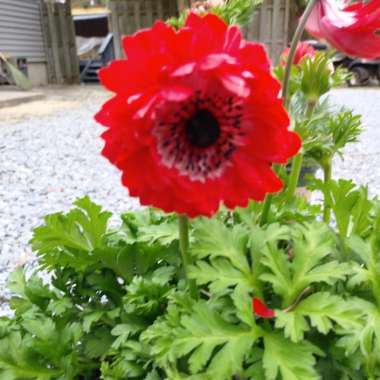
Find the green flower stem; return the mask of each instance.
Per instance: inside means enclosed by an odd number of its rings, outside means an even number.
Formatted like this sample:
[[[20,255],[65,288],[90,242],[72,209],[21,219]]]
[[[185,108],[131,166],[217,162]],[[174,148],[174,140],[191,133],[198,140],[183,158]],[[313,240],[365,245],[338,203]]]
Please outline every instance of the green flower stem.
[[[372,279],[372,290],[374,297],[375,297],[378,308],[380,309],[380,281],[378,273],[377,265],[378,259],[378,252],[372,250],[371,259],[371,266],[370,270]]]
[[[289,83],[290,79],[291,69],[294,59],[296,52],[297,46],[300,41],[306,25],[306,23],[312,11],[318,0],[310,0],[301,18],[295,33],[292,40],[287,60],[286,65],[283,83],[282,96],[284,100],[284,104],[286,108],[288,108],[290,99],[288,95],[289,89]]]
[[[299,152],[293,159],[292,163],[292,167],[289,179],[286,200],[290,201],[295,192],[298,185],[300,174],[302,169],[303,157],[303,152]],[[312,117],[314,110],[316,106],[316,101],[308,101],[305,115],[308,120]]]
[[[318,0],[310,0],[300,21],[292,40],[286,65],[284,77],[282,85],[282,95],[285,107],[288,108],[290,100],[289,93],[289,85],[291,70],[295,55],[297,46],[301,38],[305,28],[306,23],[314,7]],[[263,209],[260,220],[260,225],[266,225],[271,205],[273,198],[273,194],[268,194],[265,200]],[[297,159],[301,161],[300,164],[302,167],[302,157]],[[298,182],[299,172],[298,175],[296,185]]]
[[[322,167],[324,175],[324,183],[326,183],[332,179],[332,159],[328,157],[322,165]],[[327,204],[326,196],[324,199],[323,218],[324,222],[328,224],[330,223],[331,217],[331,209]]]
[[[375,298],[377,302],[377,305],[380,311],[380,278],[378,274],[378,258],[380,247],[380,214],[376,219],[374,225],[374,230],[372,233],[371,244],[371,248],[370,267],[369,269],[371,273],[372,283],[372,291]]]
[[[188,267],[194,263],[191,256],[189,253],[189,221],[187,216],[183,215],[178,215],[179,237],[180,250],[182,259],[183,268],[185,276],[190,292],[191,296],[196,299],[198,298],[198,294],[196,284],[194,280],[189,279],[188,274]]]
[[[266,224],[268,220],[269,212],[270,210],[273,197],[273,194],[267,194],[265,200],[261,216],[260,221],[260,226],[262,226]]]
[[[288,201],[291,199],[295,192],[298,184],[303,162],[303,153],[299,153],[293,158],[292,163],[292,167],[290,175],[288,184],[286,200]]]
[[[259,223],[260,226],[262,226],[266,224],[267,223],[270,210],[271,206],[272,200],[274,196],[273,194],[267,194],[265,200]],[[277,173],[279,172],[280,168],[280,166],[278,165],[273,165],[273,170]]]

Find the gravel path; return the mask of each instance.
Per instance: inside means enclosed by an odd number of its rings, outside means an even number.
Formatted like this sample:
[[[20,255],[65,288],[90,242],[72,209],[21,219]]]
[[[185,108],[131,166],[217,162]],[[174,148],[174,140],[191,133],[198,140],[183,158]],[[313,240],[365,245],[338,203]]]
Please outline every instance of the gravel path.
[[[17,265],[33,258],[27,243],[31,237],[31,229],[40,223],[43,216],[48,213],[69,209],[76,198],[86,194],[109,210],[118,213],[124,210],[138,207],[137,201],[128,197],[127,192],[120,184],[118,172],[99,154],[102,144],[98,137],[102,129],[91,118],[108,95],[97,87],[79,87],[47,92],[47,100],[7,109],[0,109],[0,287],[0,298],[6,296],[4,286],[8,273]],[[361,184],[369,183],[371,195],[380,194],[380,127],[377,122],[380,118],[380,90],[372,89],[344,89],[333,92],[333,101],[353,108],[364,116],[363,121],[367,128],[359,144],[349,148],[344,162],[336,161],[335,176],[350,178]]]
[[[138,207],[137,201],[128,197],[127,191],[121,186],[118,171],[99,154],[103,143],[99,137],[102,130],[93,120],[93,116],[108,95],[98,87],[79,88],[59,90],[60,96],[48,91],[47,100],[7,109],[0,109],[0,298],[4,298],[4,287],[8,273],[16,266],[33,259],[28,242],[31,237],[31,229],[41,223],[41,219],[45,214],[69,209],[76,198],[87,195],[110,211],[117,213],[129,209]]]
[[[360,139],[359,143],[347,146],[344,156],[344,161],[337,157],[334,164],[334,178],[342,178],[353,179],[355,183],[364,185],[368,184],[370,196],[380,195],[380,88],[369,88],[367,89],[341,89],[334,91],[331,98],[334,103],[344,105],[353,109],[357,113],[362,115],[362,119],[365,129]]]

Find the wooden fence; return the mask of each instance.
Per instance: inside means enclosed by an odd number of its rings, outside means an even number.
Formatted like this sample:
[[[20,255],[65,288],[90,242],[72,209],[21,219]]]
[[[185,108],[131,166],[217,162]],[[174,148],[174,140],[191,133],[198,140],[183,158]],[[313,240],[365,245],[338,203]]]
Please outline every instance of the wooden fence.
[[[63,3],[41,0],[41,6],[43,34],[45,39],[48,73],[48,81],[52,84],[72,84],[79,83],[80,74],[79,71],[79,61],[77,56],[75,38],[75,33],[71,10],[71,1],[67,0]]]
[[[121,47],[122,36],[131,34],[141,28],[151,26],[155,19],[166,19],[177,14],[182,10],[188,8],[194,0],[109,0],[110,16],[110,29],[114,36],[115,49],[117,58],[121,58],[123,54]],[[266,44],[270,56],[273,62],[277,63],[281,52],[288,42],[289,12],[290,4],[290,0],[264,0],[263,4],[257,8],[253,16],[252,22],[245,28],[245,34],[248,39],[252,40],[256,40]]]
[[[266,45],[269,55],[274,63],[278,63],[278,60],[283,49],[288,43],[289,16],[290,0],[264,0],[263,4],[255,11],[252,21],[245,29],[247,39],[260,41]]]
[[[165,20],[178,14],[177,0],[110,0],[108,5],[110,10],[110,32],[114,35],[115,53],[117,58],[121,58],[123,54],[121,47],[121,43],[123,35],[129,35],[142,28],[145,28],[151,26],[155,20],[160,19]]]
[[[250,40],[256,40],[264,43],[267,47],[268,52],[273,62],[277,63],[282,50],[288,45],[289,40],[290,16],[291,0],[264,0],[261,6],[257,7],[255,11],[251,22],[248,26],[244,28],[246,38]],[[178,8],[180,12],[190,6],[196,0],[177,0],[178,4]]]

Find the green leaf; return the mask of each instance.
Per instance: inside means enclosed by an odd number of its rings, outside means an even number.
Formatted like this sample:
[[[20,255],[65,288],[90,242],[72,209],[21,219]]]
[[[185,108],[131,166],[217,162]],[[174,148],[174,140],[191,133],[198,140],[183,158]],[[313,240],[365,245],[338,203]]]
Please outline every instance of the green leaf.
[[[332,285],[338,280],[343,280],[349,272],[349,266],[330,259],[336,250],[335,244],[331,232],[327,226],[321,223],[310,223],[302,225],[294,225],[290,233],[290,243],[285,250],[278,248],[277,244],[269,244],[264,251],[262,262],[267,271],[260,276],[261,280],[271,283],[275,292],[283,298],[283,303],[285,307],[290,305],[307,288],[316,283],[324,283]]]
[[[251,289],[254,285],[252,272],[247,259],[248,247],[248,237],[247,228],[240,226],[236,226],[232,229],[227,228],[221,221],[215,219],[211,220],[202,219],[196,223],[194,234],[194,241],[191,247],[191,252],[197,259],[194,264],[189,270],[189,276],[194,279],[200,285],[209,285],[210,290],[213,294],[224,293],[229,287],[231,289],[237,285]]]
[[[179,321],[179,327],[167,331],[167,336],[160,338],[159,330],[156,331],[158,339],[155,345],[161,352],[162,357],[167,364],[174,363],[179,359],[185,356],[189,355],[188,363],[191,374],[196,374],[203,371],[216,380],[230,379],[235,375],[243,372],[243,364],[247,355],[259,336],[259,330],[256,328],[232,324],[223,320],[218,313],[205,303],[199,302],[193,306],[193,312],[189,315],[182,316]]]
[[[141,318],[133,316],[129,316],[125,318],[125,323],[116,325],[112,330],[111,333],[113,336],[117,337],[113,343],[111,348],[118,349],[121,347],[125,347],[128,341],[131,336],[144,330],[147,325]]]
[[[370,303],[359,299],[355,300],[365,316],[361,325],[344,332],[344,336],[338,342],[338,346],[344,348],[347,355],[352,355],[359,349],[366,358],[370,358],[373,354],[377,359],[380,355],[380,313],[376,305]]]
[[[123,298],[124,307],[127,313],[147,317],[155,317],[163,312],[167,303],[168,297],[172,288],[169,282],[172,278],[174,273],[174,269],[166,270],[162,268],[152,274],[152,278],[136,277],[133,280],[127,287],[127,295]]]
[[[263,255],[262,263],[266,268],[266,272],[260,275],[260,281],[265,281],[271,283],[275,292],[285,298],[290,290],[292,285],[292,281],[291,264],[289,260],[287,255],[280,249],[273,245],[270,245],[264,250]]]
[[[94,312],[87,313],[84,315],[83,320],[83,331],[86,333],[90,332],[91,328],[91,327],[94,323],[99,321],[103,316],[106,313],[103,311],[92,311]]]
[[[371,227],[370,211],[373,209],[373,203],[368,198],[368,189],[365,187],[358,187],[351,181],[341,179],[337,181],[331,179],[325,183],[320,180],[314,180],[311,190],[322,190],[327,206],[331,208],[334,213],[339,232],[342,238],[346,238],[352,234],[357,234],[364,237],[368,235]]]
[[[250,326],[255,326],[255,321],[254,314],[252,311],[252,297],[250,289],[244,286],[238,285],[234,290],[232,296],[232,300],[234,305],[236,309],[236,314],[239,319],[243,322]]]
[[[252,17],[254,8],[261,4],[263,0],[228,0],[224,5],[214,8],[211,12],[215,13],[225,20],[229,24],[235,24],[243,26],[249,22]]]
[[[20,70],[8,60],[5,57],[1,52],[0,55],[0,63],[3,61],[10,79],[16,86],[25,91],[30,91],[33,87],[33,85],[29,78]]]
[[[309,101],[318,101],[319,98],[330,90],[332,84],[330,80],[331,73],[329,57],[323,52],[319,52],[313,57],[306,57],[300,62],[299,67],[301,71],[301,89]]]
[[[230,379],[234,374],[238,374],[242,369],[242,364],[247,353],[257,338],[257,332],[251,329],[247,329],[224,322],[216,313],[212,311],[204,304],[199,304],[194,307],[194,314],[190,316],[186,316],[182,318],[181,323],[184,328],[179,334],[174,341],[172,350],[177,352],[176,355],[182,356],[192,352],[189,361],[190,369],[192,373],[196,373],[200,371],[211,358],[215,348],[219,347],[220,349],[216,355],[212,358],[208,366],[207,371],[215,376],[215,379]]]
[[[227,24],[235,24],[243,26],[247,24],[252,17],[254,8],[261,4],[263,0],[229,0],[222,5],[214,7],[208,8],[206,4],[206,6],[209,12],[216,14],[223,19],[224,19]],[[184,11],[179,17],[173,17],[166,21],[169,25],[177,29],[181,28],[184,25],[187,14],[188,11]]]
[[[238,285],[247,287],[250,286],[250,277],[234,267],[228,259],[220,258],[210,259],[210,262],[199,260],[193,266],[189,268],[189,277],[195,279],[198,285],[203,285],[210,284],[209,287],[211,293],[223,293],[230,287]]]
[[[61,298],[56,300],[52,299],[49,303],[47,310],[52,316],[62,316],[67,312],[71,310],[74,306],[72,302],[69,298]]]
[[[349,281],[349,286],[353,287],[361,285],[365,285],[372,291],[372,295],[378,304],[380,303],[380,248],[376,243],[379,236],[379,232],[375,227],[368,242],[354,235],[347,239],[348,245],[360,260],[361,266],[357,262],[352,268],[352,276]]]
[[[149,375],[150,368],[151,366],[151,358],[149,354],[149,348],[140,342],[131,339],[124,344],[121,350],[116,351],[112,351],[113,355],[113,360],[109,364],[103,362],[101,367],[102,373],[102,378],[112,380],[118,379],[119,380],[134,378],[142,379]],[[150,375],[154,375],[151,371]]]
[[[214,219],[201,219],[195,224],[194,238],[194,242],[191,248],[191,253],[196,257],[201,259],[209,257],[211,259],[222,257],[229,259],[234,266],[243,272],[249,272],[250,270],[248,262],[245,256],[245,251],[247,247],[247,232],[242,226],[237,226],[232,229],[228,229],[221,221]]]
[[[358,138],[362,131],[361,115],[354,115],[351,110],[344,110],[336,114],[335,117],[330,118],[329,122],[327,126],[331,132],[335,149],[337,151],[339,151],[345,147],[349,143],[353,143],[358,141]]]
[[[289,338],[292,342],[297,342],[301,341],[304,337],[304,333],[310,330],[309,326],[306,320],[302,314],[294,312],[286,312],[279,310],[276,313],[276,319],[275,324],[276,328],[283,328],[285,337]]]
[[[65,323],[63,326],[54,322],[53,320],[32,310],[30,310],[17,320],[18,323],[13,323],[12,331],[7,335],[0,339],[0,377],[5,373],[8,377],[12,376],[16,379],[45,379],[43,380],[58,379],[67,380],[71,378],[76,378],[80,370],[77,365],[77,356],[74,350],[79,344],[79,340],[81,336],[81,329],[79,323]]]
[[[96,358],[100,357],[108,351],[112,344],[114,340],[109,330],[104,327],[100,327],[95,330],[94,333],[85,336],[83,344],[84,344],[84,348],[86,355],[90,358]]]
[[[0,340],[0,375],[1,379],[30,379],[50,380],[63,373],[59,370],[50,368],[42,363],[39,363],[34,360],[28,343],[28,339],[24,339],[19,332],[13,332],[8,336]]]
[[[362,311],[355,301],[347,301],[337,295],[333,295],[327,292],[318,292],[301,301],[291,312],[276,311],[276,327],[280,328],[284,328],[285,336],[290,338],[294,342],[300,342],[304,337],[304,332],[311,330],[305,317],[309,318],[312,326],[316,328],[321,334],[327,334],[333,327],[333,322],[338,324],[342,330],[349,331],[354,328],[357,328],[361,326]]]
[[[68,214],[58,213],[52,214],[45,217],[45,225],[35,229],[33,237],[31,241],[33,249],[40,258],[41,266],[48,269],[53,267],[58,264],[83,270],[91,264],[98,261],[92,256],[95,249],[102,247],[102,240],[106,230],[108,221],[112,213],[102,211],[101,207],[91,202],[88,196],[77,200],[74,204],[78,207],[72,209]]]
[[[54,292],[50,290],[48,285],[43,284],[43,282],[36,273],[32,274],[27,281],[23,269],[24,268],[18,268],[9,276],[8,287],[13,293],[10,303],[11,307],[18,314],[22,314],[34,306],[36,306],[41,309],[45,309],[49,303],[51,299],[55,299],[57,296]]]
[[[168,246],[175,242],[179,239],[177,222],[172,221],[156,225],[148,225],[144,226],[139,229],[138,241],[149,243],[151,245],[158,243],[164,246]]]
[[[296,343],[294,343],[286,339],[282,335],[275,333],[266,333],[264,336],[264,345],[265,347],[263,359],[263,364],[267,380],[273,380],[277,379],[279,374],[283,380],[314,380],[321,379],[315,368],[316,360],[315,355],[320,355],[324,354],[318,348],[307,341]]]

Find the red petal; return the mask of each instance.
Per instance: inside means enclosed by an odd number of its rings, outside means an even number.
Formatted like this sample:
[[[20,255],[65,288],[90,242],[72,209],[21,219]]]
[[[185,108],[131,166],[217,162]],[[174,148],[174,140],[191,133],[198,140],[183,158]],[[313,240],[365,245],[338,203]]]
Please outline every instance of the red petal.
[[[230,26],[227,31],[225,44],[224,46],[224,50],[229,53],[232,54],[236,54],[237,50],[241,47],[242,41],[242,36],[239,27],[235,26]]]
[[[297,46],[293,64],[297,65],[298,64],[306,57],[312,57],[316,55],[316,51],[308,42],[304,41],[300,42]],[[284,66],[285,66],[287,61],[290,49],[289,48],[285,48],[282,53],[280,57],[280,64]]]
[[[221,53],[217,54],[213,53],[215,54],[210,54],[205,57],[201,63],[199,67],[202,70],[212,70],[224,64],[228,64],[232,65],[237,63],[237,59],[227,54],[223,54]]]
[[[186,76],[193,73],[196,66],[196,64],[195,62],[191,62],[178,67],[172,74],[171,72],[171,77],[181,77]]]
[[[238,54],[240,62],[248,69],[253,72],[255,72],[258,70],[263,70],[269,72],[271,66],[269,58],[265,48],[263,45],[257,43],[247,42],[240,50]]]
[[[250,90],[246,82],[242,76],[228,73],[223,73],[225,74],[220,75],[220,78],[221,82],[226,89],[232,93],[240,97],[247,98],[250,94]]]
[[[168,101],[179,102],[183,101],[189,98],[193,93],[194,92],[192,88],[184,86],[178,85],[168,85],[163,88],[160,92],[161,96]]]
[[[333,0],[320,0],[314,9],[307,23],[306,27],[310,34],[318,38],[324,38],[339,51],[351,56],[369,59],[374,59],[380,57],[380,37],[377,33],[380,27],[380,0],[373,0],[369,3],[357,2],[343,9],[339,7],[338,3]]]
[[[115,60],[108,66],[100,70],[98,74],[101,82],[106,88],[115,93],[128,95],[145,90],[154,82],[152,78],[156,74],[151,70],[148,74],[142,65],[136,65],[134,62],[126,60]]]
[[[263,318],[274,318],[275,316],[275,312],[267,307],[261,300],[257,298],[253,298],[252,303],[253,310],[255,314]]]
[[[208,54],[213,53],[222,52],[224,46],[227,29],[227,26],[224,21],[217,16],[212,14],[208,14],[202,17],[191,12],[186,21],[186,27],[190,28],[192,32],[191,46],[189,46],[189,54],[194,58],[201,58]]]

